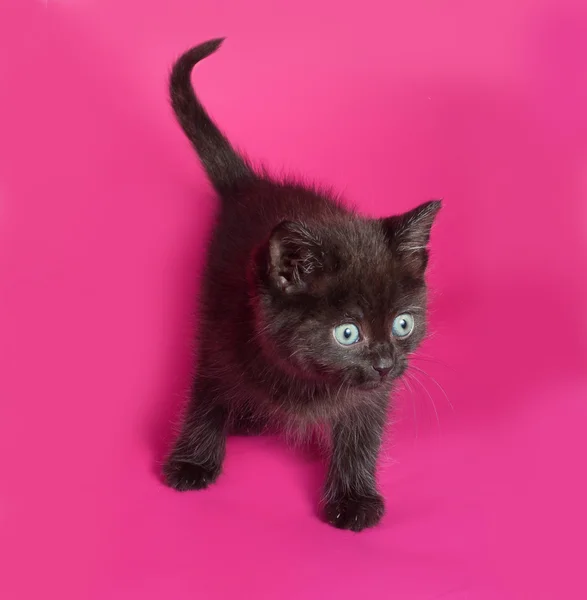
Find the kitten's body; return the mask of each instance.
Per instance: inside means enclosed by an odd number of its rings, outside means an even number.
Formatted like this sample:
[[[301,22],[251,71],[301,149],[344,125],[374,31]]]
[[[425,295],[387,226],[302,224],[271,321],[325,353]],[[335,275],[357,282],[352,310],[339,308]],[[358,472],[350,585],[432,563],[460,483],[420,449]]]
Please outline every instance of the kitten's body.
[[[166,483],[179,490],[201,489],[216,479],[220,472],[228,432],[256,433],[266,428],[305,428],[324,423],[332,434],[332,455],[325,493],[327,518],[333,525],[357,531],[377,523],[383,513],[383,502],[376,490],[375,467],[393,381],[407,368],[407,355],[414,350],[425,334],[426,291],[424,281],[429,231],[440,203],[430,202],[402,216],[377,221],[357,216],[327,194],[292,183],[279,183],[254,172],[214,125],[194,95],[189,76],[195,63],[217,50],[222,40],[210,41],[185,53],[174,66],[170,84],[173,107],[183,128],[195,148],[222,202],[211,245],[201,296],[199,362],[184,426],[165,468]],[[417,318],[413,332],[407,339],[397,340],[391,334],[393,318],[408,311]],[[343,346],[334,339],[333,327],[356,322],[362,337],[355,345]]]

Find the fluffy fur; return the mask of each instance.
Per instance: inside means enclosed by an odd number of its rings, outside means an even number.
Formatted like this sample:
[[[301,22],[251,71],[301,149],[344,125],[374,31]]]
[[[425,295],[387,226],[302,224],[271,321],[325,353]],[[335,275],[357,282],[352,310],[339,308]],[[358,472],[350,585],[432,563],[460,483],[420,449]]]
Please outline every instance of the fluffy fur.
[[[197,153],[220,200],[221,207],[210,248],[201,296],[199,363],[181,432],[163,469],[166,483],[179,491],[205,488],[220,476],[228,433],[258,433],[269,428],[306,430],[315,425],[325,426],[331,438],[330,462],[324,493],[324,513],[327,521],[336,527],[358,531],[379,523],[385,507],[376,485],[376,464],[393,383],[406,369],[409,356],[425,336],[426,300],[425,272],[430,229],[441,203],[430,201],[407,213],[382,219],[361,218],[328,194],[293,182],[276,181],[254,171],[244,158],[236,152],[205,111],[195,95],[189,76],[195,64],[219,49],[221,39],[206,42],[186,52],[174,65],[169,83],[172,105],[178,120]],[[392,335],[393,320],[400,314],[410,313],[416,322],[412,334],[404,339]],[[334,338],[333,329],[349,322],[360,329],[359,342],[344,346]]]

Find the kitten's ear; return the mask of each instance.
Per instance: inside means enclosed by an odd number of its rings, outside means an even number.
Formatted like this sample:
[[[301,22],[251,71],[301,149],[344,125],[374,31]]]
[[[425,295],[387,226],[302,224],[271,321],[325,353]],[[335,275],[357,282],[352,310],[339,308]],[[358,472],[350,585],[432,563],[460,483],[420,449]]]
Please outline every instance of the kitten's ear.
[[[428,256],[427,247],[429,242],[431,229],[437,214],[441,207],[441,200],[433,200],[425,203],[406,213],[384,219],[383,224],[387,235],[392,244],[393,251],[404,258],[408,266],[418,275],[422,275],[426,267]]]
[[[272,232],[269,239],[267,248],[268,272],[271,284],[285,293],[294,293],[308,290],[311,285],[324,271],[326,257],[321,239],[305,225],[299,222],[283,221]]]

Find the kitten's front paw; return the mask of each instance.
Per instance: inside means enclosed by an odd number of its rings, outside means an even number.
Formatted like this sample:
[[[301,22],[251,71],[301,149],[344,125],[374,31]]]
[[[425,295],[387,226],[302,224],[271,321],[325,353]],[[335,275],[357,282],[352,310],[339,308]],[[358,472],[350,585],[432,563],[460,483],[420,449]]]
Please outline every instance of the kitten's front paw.
[[[164,479],[166,484],[170,487],[178,491],[199,490],[204,489],[216,480],[220,473],[220,469],[212,469],[200,466],[192,463],[170,458],[166,463],[163,470]]]
[[[346,496],[327,502],[325,509],[325,515],[328,523],[340,529],[345,529],[357,532],[361,531],[366,528],[372,527],[378,524],[384,513],[384,501],[382,497],[375,493],[370,495]]]

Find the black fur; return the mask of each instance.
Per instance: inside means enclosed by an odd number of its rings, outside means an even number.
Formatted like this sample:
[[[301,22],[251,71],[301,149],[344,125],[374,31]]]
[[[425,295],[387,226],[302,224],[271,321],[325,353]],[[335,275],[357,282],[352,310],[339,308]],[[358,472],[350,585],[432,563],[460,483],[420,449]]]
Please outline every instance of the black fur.
[[[326,426],[331,435],[331,457],[324,495],[324,515],[336,527],[358,531],[377,524],[384,512],[384,503],[377,490],[375,472],[393,381],[404,373],[409,355],[425,336],[426,298],[425,274],[430,230],[441,202],[428,202],[406,214],[385,219],[367,219],[354,213],[328,194],[293,182],[279,182],[257,172],[236,152],[209,117],[195,96],[189,77],[195,64],[215,51],[223,40],[212,40],[188,51],[174,64],[170,82],[171,101],[179,122],[196,150],[222,203],[210,248],[201,297],[199,363],[183,427],[163,470],[167,484],[178,490],[203,489],[220,475],[228,432],[258,433],[269,428],[304,433],[316,426]],[[348,322],[361,328],[361,341],[345,347],[334,338],[333,329]],[[404,340],[392,335],[392,321],[401,313],[411,313],[416,321],[413,333]]]

